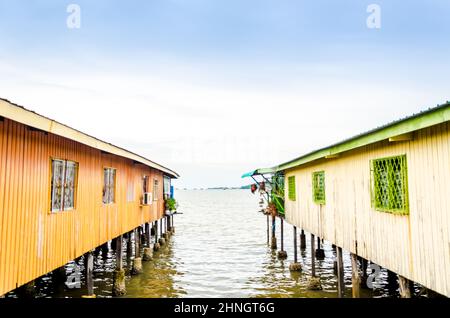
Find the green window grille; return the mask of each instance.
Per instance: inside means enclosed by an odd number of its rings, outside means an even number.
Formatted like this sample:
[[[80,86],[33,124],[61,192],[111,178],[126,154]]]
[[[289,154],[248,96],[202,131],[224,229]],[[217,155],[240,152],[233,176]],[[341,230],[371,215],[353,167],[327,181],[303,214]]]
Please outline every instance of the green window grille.
[[[407,171],[407,166],[406,155],[377,159],[371,162],[372,171],[371,175],[372,179],[372,204],[376,210],[400,214],[409,214]]]
[[[318,172],[314,172],[313,175],[313,196],[314,202],[318,203],[319,204],[325,204],[325,173],[324,171],[320,171]]]
[[[288,177],[288,196],[289,200],[294,201],[296,200],[296,191],[295,176],[292,176]]]

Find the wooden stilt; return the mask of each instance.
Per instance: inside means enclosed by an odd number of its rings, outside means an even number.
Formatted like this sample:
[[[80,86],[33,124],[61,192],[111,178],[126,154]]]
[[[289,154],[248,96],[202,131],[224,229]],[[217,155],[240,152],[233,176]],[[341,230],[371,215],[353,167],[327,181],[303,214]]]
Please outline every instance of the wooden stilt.
[[[267,243],[269,246],[270,242],[270,225],[269,214],[267,214],[266,219],[267,236]]]
[[[151,245],[151,228],[150,223],[146,223],[146,241],[147,247],[150,247]]]
[[[298,262],[297,245],[297,230],[296,226],[293,226],[293,230],[294,246],[294,262],[296,263]]]
[[[325,254],[323,249],[321,247],[321,238],[319,237],[317,237],[317,248],[315,252],[317,260],[323,260],[325,258]]]
[[[93,277],[93,273],[94,257],[92,252],[89,252],[85,254],[84,263],[85,269],[85,273],[87,292],[87,296],[83,296],[83,297],[88,298],[95,298],[94,291]]]
[[[284,249],[284,221],[282,217],[280,217],[280,225],[281,245],[281,249],[282,250],[278,251],[278,258],[281,259],[286,259],[287,257],[287,253]]]
[[[116,268],[114,272],[113,279],[113,296],[121,296],[126,293],[125,278],[125,272],[123,268],[123,236],[121,235],[115,239],[116,255]]]
[[[131,273],[134,275],[140,274],[142,271],[142,261],[140,249],[140,241],[139,228],[136,228],[134,231],[135,245],[135,257],[133,261],[133,264]]]
[[[343,299],[345,290],[344,277],[343,258],[342,249],[341,247],[337,247],[336,251],[337,259],[337,277],[338,293],[338,297]]]
[[[290,271],[297,271],[297,272],[302,270],[302,267],[300,263],[298,263],[298,259],[297,242],[297,230],[296,226],[293,226],[293,230],[294,248],[294,263],[291,263],[289,267]]]
[[[367,270],[368,266],[368,262],[366,259],[362,258],[360,258],[361,270],[362,274],[361,279],[361,287],[365,289],[367,289],[368,288],[367,283],[368,275]]]
[[[271,245],[271,249],[276,250],[277,248],[276,231],[276,218],[273,214],[272,217],[272,230]]]
[[[310,242],[311,248],[311,277],[308,283],[308,287],[306,287],[310,290],[321,290],[322,288],[320,280],[320,278],[316,276],[315,257],[315,241],[314,234],[311,233],[311,238]]]
[[[358,259],[356,254],[351,253],[352,273],[352,294],[353,298],[360,298],[360,294],[361,276],[359,272]]]
[[[402,276],[398,275],[398,276],[400,295],[401,298],[411,298],[411,297],[410,281],[409,280]]]
[[[302,228],[300,236],[300,249],[304,250],[305,248],[306,250],[306,236],[304,231]]]
[[[314,234],[311,233],[311,268],[311,276],[314,277],[316,276],[315,259],[315,241]]]

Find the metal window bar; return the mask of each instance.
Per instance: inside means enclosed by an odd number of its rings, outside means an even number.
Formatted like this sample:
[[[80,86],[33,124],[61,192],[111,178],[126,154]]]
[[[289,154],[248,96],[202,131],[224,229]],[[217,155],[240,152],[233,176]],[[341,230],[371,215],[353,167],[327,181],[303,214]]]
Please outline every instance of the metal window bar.
[[[397,156],[372,160],[372,171],[371,175],[372,181],[372,199],[373,205],[376,210],[398,214],[409,214],[408,186],[407,177],[407,166],[406,155]]]

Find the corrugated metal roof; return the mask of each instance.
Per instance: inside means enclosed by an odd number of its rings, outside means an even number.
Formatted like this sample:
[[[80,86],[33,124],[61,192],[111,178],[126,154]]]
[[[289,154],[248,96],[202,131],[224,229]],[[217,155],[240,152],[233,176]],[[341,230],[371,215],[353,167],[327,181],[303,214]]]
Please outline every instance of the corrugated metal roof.
[[[22,106],[12,103],[6,99],[0,98],[0,116],[6,118],[16,121],[28,126],[73,140],[108,153],[130,159],[161,171],[173,178],[177,178],[180,176],[176,172],[144,157],[127,150],[84,133],[30,110],[29,110]]]

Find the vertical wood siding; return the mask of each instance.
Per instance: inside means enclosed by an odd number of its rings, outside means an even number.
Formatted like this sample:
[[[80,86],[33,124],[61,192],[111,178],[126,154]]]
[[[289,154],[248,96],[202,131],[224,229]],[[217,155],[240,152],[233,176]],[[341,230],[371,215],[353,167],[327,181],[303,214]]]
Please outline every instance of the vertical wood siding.
[[[381,142],[342,154],[339,158],[318,161],[312,164],[294,168],[286,172],[286,178],[292,175],[296,175],[297,191],[297,201],[290,201],[286,195],[285,208],[286,218],[288,222],[320,236],[349,251],[357,254],[446,296],[450,296],[450,123],[446,123],[414,132],[414,140],[399,142]],[[408,182],[410,209],[409,217],[376,211],[371,206],[370,179],[370,160],[383,157],[400,155],[407,154]],[[326,196],[326,204],[322,207],[312,201],[312,172],[325,170]]]
[[[109,154],[102,153],[98,150],[59,136],[31,130],[25,126],[5,118],[0,124],[0,295],[5,293],[61,266],[109,240],[142,224],[161,218],[164,212],[163,193],[163,173],[141,164],[134,164],[132,160]],[[75,161],[79,164],[75,210],[54,213],[50,213],[50,194],[51,174],[50,161],[51,157]],[[115,204],[102,204],[103,170],[105,166],[117,168]],[[140,200],[142,193],[142,175],[150,175],[149,191],[153,190],[153,179],[158,179],[160,185],[158,199],[151,206],[141,207]],[[128,203],[127,196],[128,188],[131,183],[134,187],[134,200]]]

